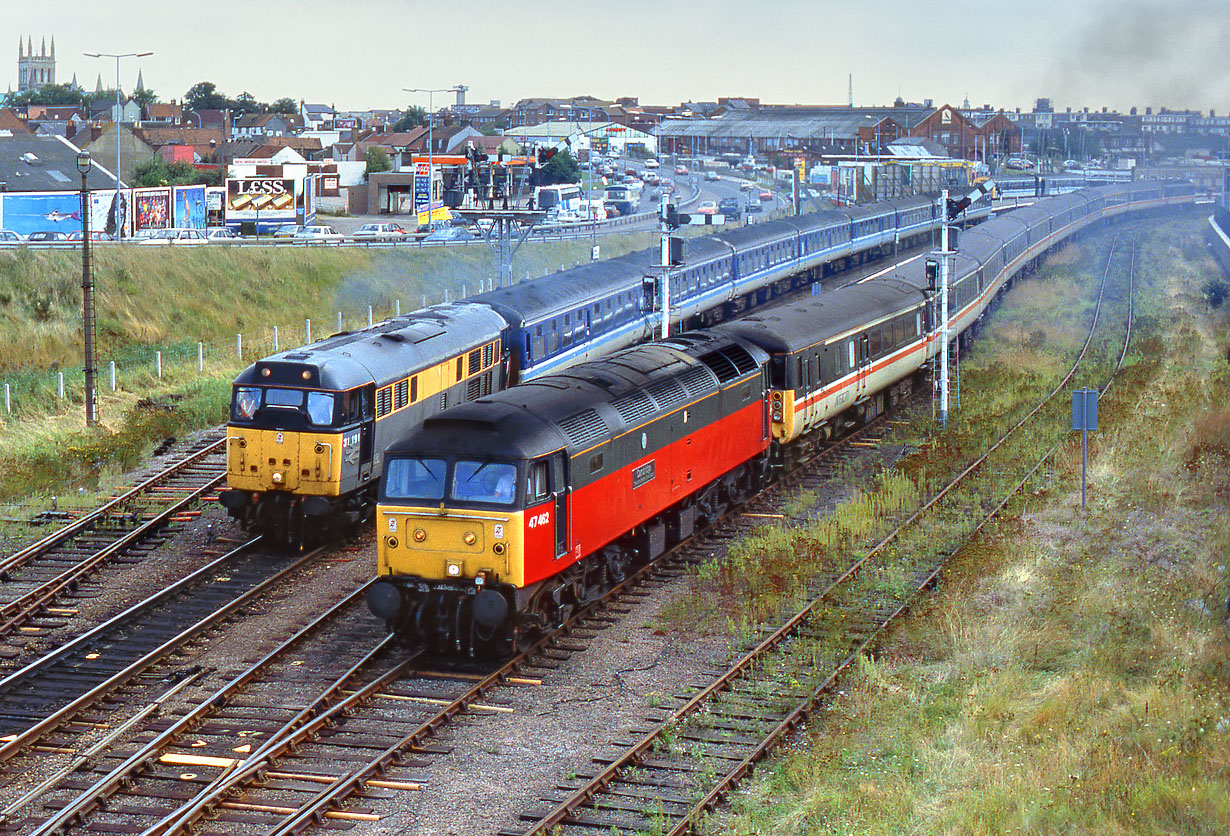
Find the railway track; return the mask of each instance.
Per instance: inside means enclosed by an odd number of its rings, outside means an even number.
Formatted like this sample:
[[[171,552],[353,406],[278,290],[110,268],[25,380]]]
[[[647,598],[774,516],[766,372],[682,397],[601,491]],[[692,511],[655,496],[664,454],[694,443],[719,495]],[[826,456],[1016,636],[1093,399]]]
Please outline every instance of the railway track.
[[[57,750],[73,750],[75,735],[82,729],[109,723],[113,694],[232,616],[242,607],[312,562],[324,552],[323,548],[294,559],[261,553],[255,539],[222,556],[169,587],[0,680],[0,763],[32,750],[36,745]]]
[[[1118,236],[1112,243],[1087,338],[1067,375],[1032,409],[914,513],[847,566],[813,588],[803,604],[719,675],[679,698],[675,709],[646,713],[647,727],[633,730],[610,754],[596,759],[595,771],[558,785],[555,792],[521,815],[522,826],[501,830],[501,836],[650,833],[674,836],[693,831],[713,807],[824,700],[844,674],[941,574],[947,562],[983,531],[1053,457],[1062,442],[1053,443],[1031,466],[1016,467],[1009,483],[985,465],[993,460],[1005,471],[1023,451],[1011,448],[1039,413],[1056,405],[1057,397],[1079,371],[1097,332]],[[1128,323],[1117,359],[1101,390],[1104,394],[1123,362],[1130,343],[1135,257],[1128,277]],[[977,521],[959,527],[956,521],[973,508]]]
[[[10,643],[18,632],[28,637],[61,627],[76,613],[72,599],[94,594],[97,575],[111,564],[137,562],[161,544],[169,525],[191,518],[193,505],[210,497],[224,477],[224,432],[215,430],[168,464],[141,478],[137,485],[47,535],[0,560],[0,640]]]

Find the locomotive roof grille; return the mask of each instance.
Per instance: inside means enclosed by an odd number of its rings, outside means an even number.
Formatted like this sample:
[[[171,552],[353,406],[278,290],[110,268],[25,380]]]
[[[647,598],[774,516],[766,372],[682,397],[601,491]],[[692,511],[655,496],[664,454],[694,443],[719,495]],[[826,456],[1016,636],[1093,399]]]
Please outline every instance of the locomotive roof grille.
[[[671,378],[652,384],[649,388],[649,394],[659,405],[664,410],[680,405],[688,400],[688,394],[683,386],[677,379]]]
[[[701,355],[700,361],[709,367],[717,377],[718,382],[724,384],[746,374],[756,368],[756,359],[741,345],[726,345],[715,352],[710,352]]]
[[[712,392],[714,382],[711,374],[705,367],[693,367],[683,374],[679,380],[690,397],[700,397]]]
[[[612,402],[612,406],[617,412],[626,425],[633,426],[654,414],[657,409],[653,399],[643,390],[638,390]]]
[[[605,438],[609,434],[609,429],[595,410],[589,409],[560,421],[558,425],[573,445],[579,448],[584,448]]]

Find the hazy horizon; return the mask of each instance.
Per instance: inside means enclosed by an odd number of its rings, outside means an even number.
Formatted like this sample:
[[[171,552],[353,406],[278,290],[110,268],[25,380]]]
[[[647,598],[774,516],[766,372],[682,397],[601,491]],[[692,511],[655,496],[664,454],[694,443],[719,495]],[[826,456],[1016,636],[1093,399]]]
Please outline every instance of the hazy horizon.
[[[1146,107],[1227,111],[1230,106],[1230,74],[1219,68],[1226,42],[1230,44],[1230,13],[1217,0],[1095,0],[1088,2],[985,3],[975,12],[953,11],[939,4],[888,0],[872,12],[825,0],[779,0],[752,8],[732,0],[680,0],[668,7],[643,0],[524,10],[487,0],[466,3],[464,17],[446,5],[422,6],[390,0],[359,0],[343,8],[321,0],[261,5],[219,0],[206,12],[184,16],[180,7],[150,0],[101,0],[67,15],[50,16],[35,7],[7,8],[0,17],[20,44],[56,41],[57,83],[77,82],[87,90],[115,85],[115,60],[85,57],[84,52],[154,52],[150,57],[123,59],[119,84],[131,93],[140,69],[145,85],[163,101],[178,100],[196,83],[210,80],[227,97],[247,92],[264,102],[286,97],[352,110],[428,105],[428,95],[403,92],[403,88],[468,86],[467,102],[512,104],[520,98],[590,95],[605,99],[634,95],[643,104],[672,105],[742,95],[775,104],[846,104],[851,73],[855,103],[864,106],[891,104],[895,98],[920,101],[1031,110],[1037,97],[1050,98],[1056,110]],[[17,43],[13,43],[6,87],[17,88]],[[435,107],[453,102],[453,94],[435,94]]]

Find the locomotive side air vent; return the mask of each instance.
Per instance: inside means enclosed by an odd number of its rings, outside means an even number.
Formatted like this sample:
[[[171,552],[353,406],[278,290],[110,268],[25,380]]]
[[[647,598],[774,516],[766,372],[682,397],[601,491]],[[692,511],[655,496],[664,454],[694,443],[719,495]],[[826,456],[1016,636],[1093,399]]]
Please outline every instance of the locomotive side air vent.
[[[639,390],[612,402],[613,407],[628,426],[633,426],[655,413],[656,409],[654,402],[644,391]]]
[[[595,411],[591,409],[572,416],[559,422],[559,427],[573,445],[579,448],[584,448],[607,437],[609,431],[605,423]]]

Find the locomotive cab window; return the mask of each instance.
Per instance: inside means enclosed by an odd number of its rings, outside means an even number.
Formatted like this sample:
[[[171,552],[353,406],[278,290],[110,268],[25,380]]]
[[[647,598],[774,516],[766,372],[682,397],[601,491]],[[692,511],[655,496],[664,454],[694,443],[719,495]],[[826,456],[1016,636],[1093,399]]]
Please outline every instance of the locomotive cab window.
[[[235,420],[249,421],[254,419],[261,402],[261,389],[253,387],[236,387],[233,401],[232,415]]]
[[[441,500],[444,496],[446,465],[445,459],[421,458],[390,458],[386,465],[382,489],[385,497],[394,500]]]
[[[485,462],[461,460],[454,463],[450,494],[456,500],[512,505],[516,498],[516,466],[508,463]]]
[[[527,503],[545,499],[549,494],[549,468],[547,460],[532,463],[527,476]]]

